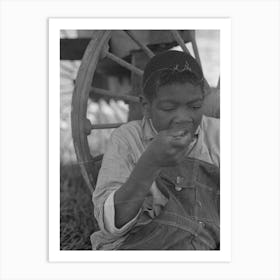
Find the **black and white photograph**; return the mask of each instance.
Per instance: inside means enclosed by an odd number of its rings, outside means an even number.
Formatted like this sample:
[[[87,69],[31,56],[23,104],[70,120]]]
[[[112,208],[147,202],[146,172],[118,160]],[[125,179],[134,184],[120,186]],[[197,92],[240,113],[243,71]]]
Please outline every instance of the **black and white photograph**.
[[[220,250],[220,197],[220,30],[71,30],[60,30],[60,250]]]
[[[279,81],[280,59],[280,2],[276,0],[165,0],[83,0],[0,0],[0,249],[0,279],[57,280],[129,280],[133,279],[174,280],[238,280],[280,280],[280,221],[279,217],[280,109]]]

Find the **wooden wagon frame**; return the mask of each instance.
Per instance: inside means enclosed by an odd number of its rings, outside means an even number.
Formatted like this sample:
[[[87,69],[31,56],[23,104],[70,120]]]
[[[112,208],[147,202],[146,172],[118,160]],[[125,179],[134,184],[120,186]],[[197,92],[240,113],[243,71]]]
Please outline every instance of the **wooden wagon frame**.
[[[115,99],[123,100],[129,104],[130,111],[129,120],[140,118],[139,94],[141,93],[141,77],[143,73],[143,69],[148,60],[153,57],[156,53],[176,45],[179,45],[184,52],[190,53],[185,43],[191,43],[195,57],[201,66],[201,62],[195,36],[195,30],[190,30],[180,31],[176,30],[156,31],[125,30],[119,31],[132,40],[134,47],[129,49],[130,55],[130,62],[123,58],[118,56],[110,51],[112,39],[115,39],[118,43],[118,39],[114,38],[116,31],[106,30],[94,30],[85,50],[75,83],[74,93],[72,98],[71,121],[73,141],[78,164],[80,165],[82,175],[91,192],[94,190],[102,158],[102,155],[93,158],[90,152],[87,136],[95,129],[109,129],[119,127],[123,123],[99,124],[93,124],[87,117],[87,106],[90,93],[97,94]],[[107,59],[131,71],[131,78],[132,90],[125,93],[117,93],[92,85],[92,81],[99,64],[103,59]],[[154,42],[146,39],[140,36],[140,32],[154,32],[150,38],[157,38]],[[164,37],[163,35],[157,36],[156,32],[165,32]],[[219,89],[219,81],[216,89]],[[207,83],[209,91],[211,90]]]

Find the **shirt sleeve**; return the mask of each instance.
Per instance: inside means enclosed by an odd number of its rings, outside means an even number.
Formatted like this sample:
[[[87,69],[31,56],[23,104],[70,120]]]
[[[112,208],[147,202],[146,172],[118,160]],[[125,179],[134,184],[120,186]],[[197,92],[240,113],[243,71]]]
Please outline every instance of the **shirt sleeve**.
[[[217,118],[208,117],[204,117],[203,120],[202,124],[203,136],[203,145],[205,146],[205,150],[207,150],[210,159],[210,163],[214,164],[215,166],[220,167],[220,120]]]
[[[209,117],[216,118],[220,118],[220,95],[219,90],[215,89],[214,89],[207,95],[206,95],[203,103],[203,107],[202,110],[204,115]]]
[[[108,197],[105,202],[104,205],[104,226],[107,231],[114,235],[123,235],[129,231],[133,226],[136,223],[137,219],[141,212],[141,208],[138,213],[135,217],[120,228],[115,227],[115,216],[114,197],[115,191],[113,191]]]
[[[114,192],[121,187],[127,180],[135,165],[133,158],[131,149],[127,139],[126,131],[120,127],[113,132],[107,146],[107,150],[103,157],[101,169],[100,169],[95,190],[93,194],[94,214],[100,228],[100,230],[109,235],[121,235],[128,231],[136,221],[138,215],[133,219],[121,228],[117,229],[114,222],[115,218],[114,199]]]
[[[194,148],[191,152],[189,156],[207,162],[216,166],[220,168],[220,120],[216,118],[208,117],[203,116],[202,119],[199,131],[199,134],[197,142]]]

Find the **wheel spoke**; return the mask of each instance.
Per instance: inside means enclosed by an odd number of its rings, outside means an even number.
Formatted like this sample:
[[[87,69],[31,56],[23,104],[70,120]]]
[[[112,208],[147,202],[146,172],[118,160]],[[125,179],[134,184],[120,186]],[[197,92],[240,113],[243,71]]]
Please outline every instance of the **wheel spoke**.
[[[194,31],[192,32],[191,33],[191,40],[194,53],[195,57],[199,64],[202,70],[202,66],[199,53],[195,37],[195,31]]]
[[[120,95],[115,93],[108,90],[106,90],[99,88],[92,87],[91,90],[93,93],[100,94],[106,96],[111,97],[118,100],[123,100],[129,102],[136,102],[136,103],[140,102],[139,97],[127,95],[130,93]]]
[[[122,124],[126,124],[124,123],[112,123],[110,124],[92,124],[91,127],[92,131],[94,129],[107,129],[116,128],[122,125]]]
[[[115,62],[131,71],[138,75],[142,76],[143,75],[143,71],[140,69],[136,67],[122,59],[111,53],[106,51],[105,54],[107,57]]]
[[[83,123],[84,127],[84,135],[90,135],[92,130],[97,129],[109,129],[116,128],[122,125],[123,124],[125,124],[125,122],[112,123],[102,124],[92,124],[90,120],[86,118]]]
[[[185,52],[189,54],[190,54],[190,53],[186,46],[184,41],[183,40],[181,36],[177,30],[170,30],[170,31],[172,34],[174,38],[180,46],[184,52]]]
[[[124,30],[125,33],[144,51],[149,58],[151,58],[155,55],[154,54],[149,48],[136,38],[136,37],[133,33],[132,31],[128,30]]]

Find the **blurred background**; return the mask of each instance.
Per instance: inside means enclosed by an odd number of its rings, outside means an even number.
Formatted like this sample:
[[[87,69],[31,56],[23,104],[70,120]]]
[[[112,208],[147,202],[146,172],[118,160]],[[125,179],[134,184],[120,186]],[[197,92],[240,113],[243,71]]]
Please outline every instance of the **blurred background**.
[[[60,250],[90,250],[91,246],[89,237],[98,227],[94,217],[93,207],[90,190],[86,185],[81,175],[79,166],[76,162],[76,157],[72,140],[71,123],[71,101],[77,75],[83,54],[91,37],[93,31],[89,30],[61,30],[60,38],[60,163]],[[220,41],[218,30],[195,30],[196,40],[204,74],[208,82],[211,87],[216,87],[219,79],[220,71]],[[114,123],[123,122],[134,118],[129,111],[129,106],[123,101],[118,101],[98,94],[90,93],[90,97],[88,101],[87,118],[94,124]],[[103,59],[99,64],[96,72],[93,78],[93,83],[94,87],[102,88],[108,90],[118,93],[130,92],[131,88],[131,75],[129,71],[112,62]],[[126,60],[131,60],[131,56],[130,51],[133,43],[123,32],[115,30],[110,42],[110,51]],[[90,149],[92,156],[103,154],[106,149],[107,142],[113,129],[100,129],[92,131],[88,138]],[[157,44],[158,48],[181,49],[174,40],[167,39],[168,43],[163,46],[162,44]],[[150,39],[146,36],[148,31],[143,31],[143,39],[148,44]],[[194,54],[191,43],[185,43],[191,53]],[[161,35],[156,38],[157,34],[153,34],[152,41],[160,40]],[[181,35],[185,32],[181,30]]]

